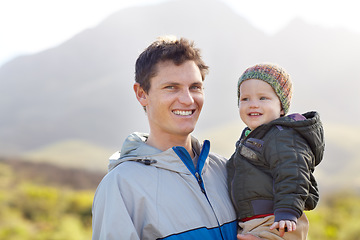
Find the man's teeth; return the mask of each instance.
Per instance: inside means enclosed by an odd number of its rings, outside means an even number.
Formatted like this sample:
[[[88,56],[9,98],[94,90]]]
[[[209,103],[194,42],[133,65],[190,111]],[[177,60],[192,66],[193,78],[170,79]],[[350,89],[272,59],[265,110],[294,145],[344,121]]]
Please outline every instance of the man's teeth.
[[[250,116],[259,116],[261,114],[257,113],[250,113]]]
[[[177,110],[173,112],[177,115],[186,116],[193,114],[192,113],[192,111],[183,111]]]

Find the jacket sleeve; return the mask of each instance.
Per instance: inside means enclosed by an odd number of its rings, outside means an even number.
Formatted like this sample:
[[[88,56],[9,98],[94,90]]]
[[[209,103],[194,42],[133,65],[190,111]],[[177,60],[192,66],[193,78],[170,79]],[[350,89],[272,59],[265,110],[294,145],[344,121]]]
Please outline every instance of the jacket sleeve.
[[[129,213],[119,187],[115,174],[105,176],[105,177],[99,185],[94,197],[92,212],[92,227],[93,231],[92,240],[108,240],[127,239],[136,240],[140,239]]]
[[[301,216],[305,206],[305,202],[309,195],[310,179],[313,154],[305,139],[304,139],[292,129],[284,129],[275,134],[275,136],[270,139],[266,147],[266,154],[265,159],[267,159],[270,166],[271,172],[273,178],[274,194],[274,205],[275,221],[286,220],[291,220],[296,221]]]

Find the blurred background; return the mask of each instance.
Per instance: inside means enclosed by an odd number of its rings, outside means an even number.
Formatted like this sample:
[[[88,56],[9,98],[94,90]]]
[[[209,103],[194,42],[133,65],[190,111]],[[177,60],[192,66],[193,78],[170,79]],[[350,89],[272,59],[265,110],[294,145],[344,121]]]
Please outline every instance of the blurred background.
[[[358,5],[356,0],[332,1],[318,0],[314,1],[260,0],[249,1],[235,0],[87,0],[31,0],[0,1],[0,239],[89,239],[91,235],[91,204],[96,187],[106,172],[108,157],[120,148],[125,137],[135,131],[148,132],[147,117],[133,94],[134,64],[139,53],[160,35],[174,35],[191,39],[201,50],[205,61],[210,67],[210,72],[205,81],[205,104],[194,135],[200,140],[210,139],[212,151],[230,157],[235,148],[235,143],[244,127],[238,114],[236,90],[237,79],[246,68],[259,62],[272,62],[283,66],[292,76],[294,93],[290,112],[319,111],[325,129],[326,149],[324,160],[315,170],[321,194],[319,206],[313,212],[307,212],[310,222],[309,240],[332,239],[357,239],[360,234],[359,223],[360,157],[357,148],[360,144],[360,107],[360,72],[358,67],[360,51],[360,16],[357,11]]]

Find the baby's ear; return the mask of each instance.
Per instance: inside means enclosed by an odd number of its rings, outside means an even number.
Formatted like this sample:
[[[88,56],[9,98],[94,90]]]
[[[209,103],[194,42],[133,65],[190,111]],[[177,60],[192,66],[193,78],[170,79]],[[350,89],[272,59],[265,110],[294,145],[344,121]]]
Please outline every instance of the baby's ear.
[[[285,113],[283,109],[281,109],[280,115],[281,117],[285,116]]]

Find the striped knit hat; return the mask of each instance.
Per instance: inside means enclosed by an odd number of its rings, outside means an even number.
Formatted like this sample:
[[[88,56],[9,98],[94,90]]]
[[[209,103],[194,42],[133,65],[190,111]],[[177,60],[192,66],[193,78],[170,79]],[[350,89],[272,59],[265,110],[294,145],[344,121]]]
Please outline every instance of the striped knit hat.
[[[279,66],[272,64],[258,64],[248,68],[239,78],[237,87],[238,91],[238,102],[239,104],[240,92],[240,87],[241,83],[245,81],[245,80],[254,79],[262,80],[270,84],[279,98],[280,101],[285,114],[286,115],[289,110],[292,93],[292,85],[291,80],[289,74],[287,74],[285,70]]]

